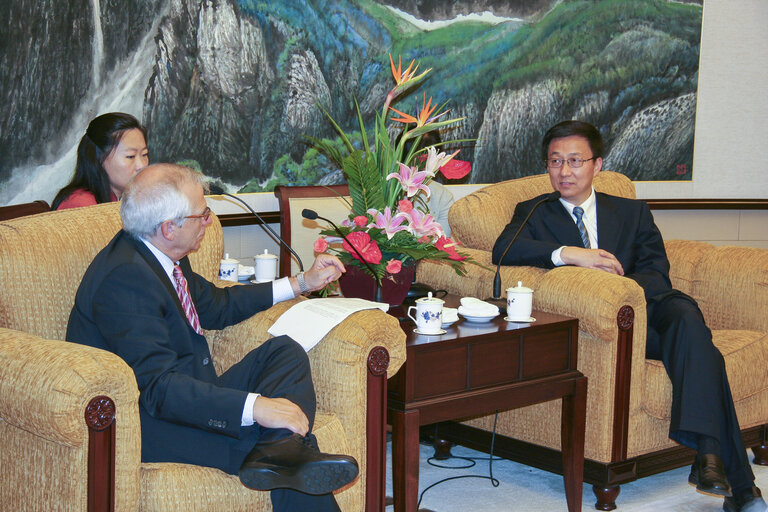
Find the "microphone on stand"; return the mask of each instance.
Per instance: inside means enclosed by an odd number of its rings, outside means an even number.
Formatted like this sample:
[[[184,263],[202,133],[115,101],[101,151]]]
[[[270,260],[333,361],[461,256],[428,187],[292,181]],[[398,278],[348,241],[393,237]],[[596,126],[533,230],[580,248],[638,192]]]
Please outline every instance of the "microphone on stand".
[[[245,206],[247,210],[255,216],[261,223],[261,227],[267,231],[272,237],[276,239],[284,246],[285,246],[296,259],[301,273],[305,270],[301,259],[297,253],[273,230],[253,208],[240,198],[232,194],[225,192],[220,186],[213,184],[209,184],[210,193],[214,195],[223,195],[233,199]]]
[[[557,200],[561,197],[561,193],[558,191],[554,191],[536,203],[525,218],[512,238],[499,260],[497,267],[493,285],[493,297],[487,300],[492,300],[497,301],[502,300],[501,293],[501,285],[500,270],[503,260],[518,237],[522,229],[527,223],[534,212],[541,204]]]
[[[340,236],[345,240],[359,257],[361,261],[371,273],[374,277],[374,282],[376,286],[375,291],[375,302],[382,302],[381,297],[381,287],[373,269],[358,250],[347,238],[334,222],[329,219],[318,215],[314,210],[308,209],[302,209],[302,217],[311,220],[321,219],[329,223],[337,233]]]

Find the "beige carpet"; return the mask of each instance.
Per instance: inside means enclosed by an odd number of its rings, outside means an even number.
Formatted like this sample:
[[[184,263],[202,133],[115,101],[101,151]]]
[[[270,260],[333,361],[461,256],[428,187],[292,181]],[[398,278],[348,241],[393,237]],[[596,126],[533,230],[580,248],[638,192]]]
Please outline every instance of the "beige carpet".
[[[493,462],[493,475],[499,482],[499,487],[494,487],[488,479],[465,478],[448,481],[431,488],[423,496],[420,509],[438,512],[552,512],[567,511],[562,478],[557,475],[505,460]],[[722,500],[697,493],[687,482],[689,467],[673,470],[623,485],[617,501],[617,512],[722,512]],[[470,469],[440,469],[429,465],[426,460],[434,453],[429,446],[421,445],[420,492],[441,479],[464,475],[488,476],[489,472],[487,455],[459,446],[455,447],[451,453],[459,456],[486,458]],[[768,467],[752,465],[757,485],[768,494]],[[594,511],[595,498],[590,485],[584,484],[582,511]],[[388,454],[387,496],[392,496],[391,477],[391,443],[388,443]],[[467,464],[461,459],[435,463],[454,466]],[[388,505],[387,512],[392,511],[394,507]]]

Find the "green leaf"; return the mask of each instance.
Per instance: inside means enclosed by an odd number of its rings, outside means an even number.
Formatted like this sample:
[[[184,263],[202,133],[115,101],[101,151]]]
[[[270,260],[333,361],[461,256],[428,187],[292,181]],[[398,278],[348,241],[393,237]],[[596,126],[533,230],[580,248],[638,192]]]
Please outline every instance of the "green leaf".
[[[375,166],[374,158],[357,149],[344,159],[342,167],[348,183],[353,206],[353,215],[364,215],[368,209],[383,210],[385,205],[384,194],[384,182]]]

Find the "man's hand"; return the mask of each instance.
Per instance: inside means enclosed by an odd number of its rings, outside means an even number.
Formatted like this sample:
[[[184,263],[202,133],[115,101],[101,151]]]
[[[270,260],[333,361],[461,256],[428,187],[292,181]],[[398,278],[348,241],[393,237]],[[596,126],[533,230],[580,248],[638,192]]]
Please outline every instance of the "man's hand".
[[[302,410],[295,404],[284,398],[275,398],[273,399],[262,396],[256,398],[253,407],[253,417],[255,422],[264,427],[277,429],[284,428],[301,435],[305,436],[309,429],[309,424],[308,419]]]
[[[304,273],[305,282],[312,292],[323,288],[328,284],[337,280],[346,269],[340,260],[335,256],[326,253],[322,253],[317,256],[310,269]]]
[[[596,269],[619,275],[624,275],[624,271],[621,264],[614,255],[607,251],[600,249],[588,249],[571,246],[567,246],[562,249],[560,256],[564,263],[581,267]]]

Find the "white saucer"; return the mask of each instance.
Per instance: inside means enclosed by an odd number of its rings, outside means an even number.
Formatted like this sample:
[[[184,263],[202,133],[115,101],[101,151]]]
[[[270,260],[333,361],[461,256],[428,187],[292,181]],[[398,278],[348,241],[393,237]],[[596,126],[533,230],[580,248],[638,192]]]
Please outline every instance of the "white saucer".
[[[443,329],[440,330],[440,331],[433,333],[424,333],[415,328],[413,331],[415,333],[421,335],[441,335],[446,333],[447,332]]]
[[[475,323],[482,323],[489,322],[498,316],[498,313],[490,316],[478,316],[462,314],[462,315],[468,322]]]
[[[526,319],[512,319],[509,317],[505,317],[504,320],[509,322],[522,323],[531,323],[536,321],[537,320],[533,317],[529,317]]]
[[[442,322],[441,326],[444,329],[450,326],[459,320],[457,319],[449,321]]]

